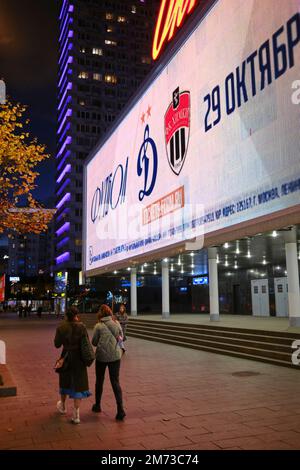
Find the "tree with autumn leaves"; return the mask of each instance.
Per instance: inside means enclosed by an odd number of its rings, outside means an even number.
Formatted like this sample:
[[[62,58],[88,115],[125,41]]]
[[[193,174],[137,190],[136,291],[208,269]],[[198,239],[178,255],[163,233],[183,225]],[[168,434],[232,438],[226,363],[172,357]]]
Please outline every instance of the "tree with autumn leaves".
[[[27,108],[20,104],[16,104],[6,101],[6,103],[0,106],[0,233],[12,230],[18,233],[39,233],[45,231],[53,216],[53,212],[45,209],[34,199],[32,192],[36,187],[35,180],[39,174],[36,170],[36,165],[50,157],[45,152],[45,146],[38,144],[37,139],[31,139],[25,128],[30,121],[24,119],[24,114]]]

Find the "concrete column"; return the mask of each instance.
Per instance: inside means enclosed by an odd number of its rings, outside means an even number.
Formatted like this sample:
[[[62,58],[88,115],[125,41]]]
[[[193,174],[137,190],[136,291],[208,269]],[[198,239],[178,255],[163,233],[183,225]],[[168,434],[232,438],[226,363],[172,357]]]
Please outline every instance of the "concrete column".
[[[131,283],[130,291],[131,299],[131,316],[137,316],[137,269],[135,268],[131,268],[131,275],[130,273]]]
[[[284,236],[285,240],[286,259],[286,263],[288,283],[288,293],[289,315],[289,322],[290,326],[295,326],[300,327],[300,301],[299,278],[298,258],[297,249],[297,234],[296,227],[294,227],[289,231],[285,232]]]
[[[166,261],[162,261],[162,317],[167,319],[170,315],[170,310],[169,289],[169,263]]]
[[[219,321],[219,301],[218,280],[218,276],[217,253],[217,249],[214,247],[208,249],[208,253],[209,275],[209,287],[210,309],[210,321]]]

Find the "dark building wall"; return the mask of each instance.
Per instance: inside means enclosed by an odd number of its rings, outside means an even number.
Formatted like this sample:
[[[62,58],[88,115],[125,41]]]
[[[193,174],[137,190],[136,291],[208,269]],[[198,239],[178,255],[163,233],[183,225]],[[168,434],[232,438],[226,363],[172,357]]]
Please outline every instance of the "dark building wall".
[[[58,83],[57,165],[56,202],[58,209],[56,216],[55,258],[56,270],[81,269],[82,235],[82,165],[84,160],[98,141],[110,127],[131,96],[152,68],[151,53],[153,31],[159,7],[160,0],[131,1],[125,0],[76,0],[72,1],[62,0],[60,11],[60,29]]]

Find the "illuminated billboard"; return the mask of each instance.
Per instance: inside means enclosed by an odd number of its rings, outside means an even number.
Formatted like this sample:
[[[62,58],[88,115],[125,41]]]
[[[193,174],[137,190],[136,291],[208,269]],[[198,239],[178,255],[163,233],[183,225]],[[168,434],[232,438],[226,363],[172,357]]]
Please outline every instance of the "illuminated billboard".
[[[54,291],[57,294],[61,294],[66,293],[68,281],[68,272],[58,272],[55,274]]]
[[[84,243],[85,248],[84,269],[86,273],[117,265],[122,261],[139,257],[184,241],[282,210],[299,204],[300,184],[299,94],[300,38],[300,9],[298,0],[276,1],[219,0],[154,79],[149,87],[142,90],[138,98],[102,146],[93,153],[85,166]]]

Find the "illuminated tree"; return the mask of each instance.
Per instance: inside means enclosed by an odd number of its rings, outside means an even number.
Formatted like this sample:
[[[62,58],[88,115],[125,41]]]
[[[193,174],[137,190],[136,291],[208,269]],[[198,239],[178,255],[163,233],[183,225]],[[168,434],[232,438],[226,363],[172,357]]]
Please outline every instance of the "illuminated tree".
[[[45,146],[37,144],[37,139],[30,139],[29,133],[24,130],[24,125],[28,125],[29,121],[24,119],[24,115],[26,108],[20,104],[13,104],[7,101],[6,103],[0,106],[0,233],[8,230],[12,230],[18,233],[39,233],[46,230],[49,223],[53,215],[53,211],[46,210],[34,199],[32,192],[36,187],[35,180],[39,174],[36,170],[36,166],[45,159],[49,158],[49,155],[45,153]]]

